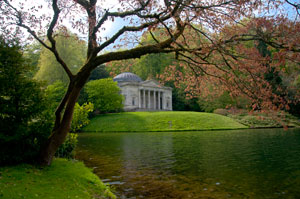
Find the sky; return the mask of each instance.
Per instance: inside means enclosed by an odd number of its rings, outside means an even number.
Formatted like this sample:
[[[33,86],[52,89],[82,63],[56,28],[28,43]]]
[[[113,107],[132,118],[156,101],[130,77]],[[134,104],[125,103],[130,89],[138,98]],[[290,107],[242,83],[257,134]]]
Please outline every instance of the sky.
[[[109,37],[113,35],[122,27],[126,25],[129,25],[129,22],[122,19],[116,19],[114,22],[107,20],[104,25],[105,30],[101,30],[98,34],[99,36],[104,37]],[[46,2],[50,0],[39,0],[41,1],[33,0],[15,0],[11,3],[18,6],[18,2],[25,2],[24,8],[29,10],[32,6],[32,5],[36,6],[43,5],[43,7],[38,10],[37,16],[44,14],[48,14],[52,16],[52,12],[48,7]],[[111,11],[117,11],[117,9],[121,7],[118,0],[101,0],[100,2],[99,0],[99,5],[104,9],[108,9]],[[292,20],[296,19],[296,12],[294,8],[286,4],[284,6],[284,10],[287,14],[288,17]],[[70,29],[72,29],[71,25],[67,23],[63,24]],[[74,33],[77,33],[81,38],[86,39],[81,33],[77,32]],[[299,0],[289,0],[293,3],[300,3]],[[278,12],[277,10],[273,10],[269,12],[270,14]],[[160,3],[163,3],[163,0],[160,0]],[[47,24],[42,24],[45,25]]]
[[[53,14],[52,10],[47,6],[47,0],[38,0],[40,1],[34,0],[16,0],[12,2],[11,3],[18,8],[19,2],[24,2],[24,7],[25,9],[29,9],[32,8],[33,4],[36,7],[42,6],[42,8],[39,8],[38,12],[37,12],[34,14],[38,17],[42,15],[42,14],[46,14],[50,16],[54,15]],[[123,24],[123,22],[119,20],[119,21],[112,22],[110,21],[106,21],[104,24],[105,31],[101,31],[101,36],[108,36],[112,34],[112,32],[115,32],[118,27],[118,26]],[[99,4],[100,4],[103,9],[108,9],[112,11],[115,11],[120,6],[118,0],[101,0]],[[65,25],[72,29],[70,25],[66,23]],[[118,25],[113,25],[113,24],[117,24]]]

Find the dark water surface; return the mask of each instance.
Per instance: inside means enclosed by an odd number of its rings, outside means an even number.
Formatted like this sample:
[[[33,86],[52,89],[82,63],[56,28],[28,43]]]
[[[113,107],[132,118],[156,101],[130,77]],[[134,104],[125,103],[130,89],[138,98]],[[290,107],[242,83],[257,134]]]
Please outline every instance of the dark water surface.
[[[236,198],[240,199],[247,198],[255,199],[266,198],[286,198],[291,199],[300,198],[300,129],[290,129],[286,132],[282,129],[264,129],[259,130],[212,131],[192,132],[165,132],[143,133],[80,133],[79,138],[79,144],[77,150],[77,159],[83,160],[87,166],[94,168],[94,172],[105,182],[110,184],[114,187],[119,198],[144,198],[148,199],[191,198]]]

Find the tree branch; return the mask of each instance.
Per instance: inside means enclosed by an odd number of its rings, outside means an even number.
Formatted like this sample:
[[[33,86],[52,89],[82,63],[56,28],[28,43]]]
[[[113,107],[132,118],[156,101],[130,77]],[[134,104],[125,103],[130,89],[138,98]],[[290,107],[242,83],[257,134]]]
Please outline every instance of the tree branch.
[[[108,46],[116,41],[120,36],[126,32],[134,32],[139,31],[150,26],[158,23],[158,21],[153,22],[145,23],[139,26],[133,27],[129,27],[125,26],[121,29],[114,35],[108,40],[95,49],[95,54],[97,54],[102,50]]]
[[[25,29],[40,43],[46,48],[52,52],[56,58],[56,59],[61,65],[67,74],[70,80],[73,78],[73,75],[66,64],[59,55],[56,48],[56,43],[53,37],[53,30],[57,22],[59,15],[60,11],[58,8],[57,4],[57,0],[53,0],[52,9],[53,7],[54,14],[53,18],[50,24],[49,28],[47,32],[47,36],[51,44],[51,46],[47,45],[44,41],[39,38],[35,32],[30,27],[25,24],[22,18],[22,13],[10,4],[8,0],[3,0],[6,4],[7,5],[11,8],[18,14],[14,15],[17,17],[17,21],[16,25]]]
[[[155,53],[168,52],[174,52],[179,50],[177,49],[170,49],[172,43],[183,33],[186,24],[182,25],[179,23],[177,26],[177,31],[174,33],[173,38],[170,38],[157,44],[138,47],[128,50],[121,51],[108,53],[103,55],[99,55],[99,56],[95,58],[93,67],[92,65],[91,67],[93,68],[101,64],[106,63],[112,61],[135,58],[139,58],[144,55],[147,54]],[[81,69],[85,70],[84,68]]]
[[[56,59],[61,65],[67,74],[70,80],[70,82],[73,78],[74,77],[72,73],[66,64],[62,59],[59,54],[56,47],[56,42],[53,37],[53,30],[55,26],[57,23],[59,16],[60,11],[57,4],[57,0],[53,0],[52,7],[54,13],[53,18],[47,31],[47,36],[51,44],[51,49],[50,49],[53,53],[56,58]]]

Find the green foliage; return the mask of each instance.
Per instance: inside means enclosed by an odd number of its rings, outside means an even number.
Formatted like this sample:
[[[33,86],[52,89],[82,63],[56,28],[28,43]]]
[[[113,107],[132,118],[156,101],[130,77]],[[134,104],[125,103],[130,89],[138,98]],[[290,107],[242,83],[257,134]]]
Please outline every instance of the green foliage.
[[[46,90],[47,98],[52,102],[59,103],[63,97],[67,89],[63,83],[64,82],[57,80],[59,81],[57,81],[52,84],[47,86]]]
[[[218,108],[219,109],[215,109],[213,112],[213,113],[226,116],[229,114],[227,110],[226,109]]]
[[[160,53],[158,54],[150,54],[143,56],[139,59],[136,59],[136,63],[133,65],[133,69],[134,73],[141,77],[141,78],[145,80],[148,79],[153,79],[157,78],[158,75],[163,73],[166,67],[170,65],[174,62],[174,55],[172,54],[168,54]]]
[[[7,199],[35,198],[52,199],[54,198],[59,199],[75,198],[84,199],[98,198],[105,199],[114,199],[116,198],[107,186],[88,168],[81,162],[57,158],[53,160],[51,166],[41,169],[31,165],[23,164],[11,167],[0,167],[1,180],[0,181],[0,198]]]
[[[94,106],[92,103],[88,102],[89,103],[84,103],[81,107],[77,102],[75,105],[72,122],[71,127],[71,132],[75,132],[80,130],[80,129],[88,124],[89,124],[90,120],[88,119],[89,113],[93,111],[94,107]]]
[[[106,78],[110,77],[109,76],[109,72],[106,70],[105,65],[101,65],[99,66],[95,69],[92,72],[90,76],[88,81],[101,79]],[[81,105],[87,102],[88,100],[88,96],[84,89],[84,87],[81,91],[78,99],[78,103]]]
[[[69,67],[69,68],[74,74],[78,71],[83,64],[86,56],[85,52],[86,46],[84,41],[79,40],[77,36],[69,33],[71,35],[67,36],[57,36],[56,41],[58,51],[61,57]],[[35,77],[36,79],[41,80],[45,80],[48,84],[52,84],[56,81],[59,80],[66,84],[69,82],[67,75],[60,64],[57,61],[55,57],[52,52],[47,49],[43,48],[41,52],[40,58],[38,63],[39,69]]]
[[[48,107],[49,113],[49,119],[51,119],[51,121],[54,121],[54,113],[56,109],[63,97],[66,91],[66,87],[64,85],[61,81],[57,81],[51,85],[47,87],[45,92],[47,97],[47,101],[49,105]],[[76,102],[74,109],[73,119],[71,125],[71,132],[75,132],[89,123],[89,118],[88,120],[89,112],[93,112],[93,104],[91,103],[86,103],[81,106],[77,103]],[[69,133],[65,141],[59,148],[55,155],[58,157],[73,158],[74,156],[74,152],[77,142],[77,135],[75,134]]]
[[[174,82],[173,81],[169,81],[165,83],[165,86],[168,86],[172,88],[172,107],[174,111],[193,111],[202,112],[203,110],[200,106],[197,98],[187,99],[184,90],[184,88],[178,88],[174,86]]]
[[[93,103],[87,102],[80,106],[77,102],[75,105],[74,109],[73,118],[71,126],[71,132],[75,132],[79,130],[81,128],[89,123],[89,118],[88,120],[89,113],[93,111],[94,107]],[[51,111],[52,116],[54,117],[54,113],[56,109],[63,97],[66,91],[66,87],[64,85],[61,81],[56,81],[55,83],[50,85],[46,88],[46,92],[47,100],[49,104],[49,108]]]
[[[134,62],[135,62],[132,67],[132,71],[143,79],[145,80],[148,79],[153,79],[157,78],[157,76],[163,73],[166,67],[174,63],[174,62],[178,62],[175,58],[175,57],[174,53],[159,53],[157,54],[148,54],[143,56],[139,59],[135,59]],[[147,44],[155,44],[156,42],[148,31],[141,37],[141,39],[140,43],[144,45]],[[156,39],[158,39],[162,40],[167,37],[166,34],[169,34],[164,30],[166,29],[157,29],[152,33]]]
[[[101,65],[99,66],[95,69],[92,72],[89,78],[89,82],[91,80],[95,80],[100,79],[107,78],[109,77],[109,73],[106,70],[105,65]]]
[[[74,133],[69,133],[66,138],[65,142],[59,147],[55,154],[56,157],[65,158],[66,158],[70,159],[75,157],[75,151],[74,151],[78,142],[79,141],[77,139],[78,135]]]
[[[46,100],[45,98],[47,105],[48,103],[47,109],[49,117],[49,121],[50,119],[52,121],[52,125],[54,124],[55,116],[55,112],[66,91],[66,88],[64,84],[60,81],[57,81],[52,84],[47,86],[45,90]]]
[[[297,88],[298,89],[300,90],[300,75],[299,75],[295,78],[294,83],[294,84]]]
[[[64,85],[62,81],[57,81],[52,84],[47,86],[46,90],[45,91],[49,105],[49,108],[51,111],[53,115],[55,111],[60,102],[65,94],[65,93],[67,89],[65,85]]]
[[[34,42],[26,46],[24,50],[24,54],[25,58],[29,60],[30,61],[29,65],[33,67],[32,68],[30,71],[30,77],[34,77],[38,70],[38,64],[40,57],[40,56],[42,49],[42,45],[38,42]]]
[[[41,145],[42,145],[50,133],[51,124],[47,110],[47,105],[44,94],[41,89],[41,84],[36,81],[31,79],[28,75],[31,69],[24,58],[17,43],[12,41],[7,42],[2,38],[0,38],[0,164],[11,164],[33,160],[37,154]]]
[[[237,105],[236,101],[232,99],[228,92],[224,92],[223,94],[218,97],[213,96],[209,96],[206,98],[205,99],[200,97],[198,101],[202,109],[206,112],[212,112],[216,109],[223,109],[231,106],[235,106]]]
[[[85,91],[87,92],[89,101],[93,103],[95,107],[95,111],[96,110],[103,113],[120,111],[123,107],[122,101],[123,97],[119,94],[120,90],[116,82],[114,82],[111,78],[107,78],[105,79],[95,80],[91,81],[86,84]]]

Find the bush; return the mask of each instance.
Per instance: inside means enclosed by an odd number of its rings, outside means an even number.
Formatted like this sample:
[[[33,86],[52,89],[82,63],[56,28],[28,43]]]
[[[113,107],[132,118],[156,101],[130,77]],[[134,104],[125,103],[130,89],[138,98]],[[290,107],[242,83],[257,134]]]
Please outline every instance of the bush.
[[[87,92],[89,101],[93,103],[95,107],[95,111],[96,110],[103,113],[111,112],[115,112],[120,111],[123,107],[123,103],[122,105],[123,98],[120,94],[120,88],[118,87],[116,82],[115,82],[110,78],[105,78],[107,79],[102,79],[90,81],[86,84],[85,91]]]
[[[62,81],[57,81],[52,84],[47,86],[46,90],[45,90],[47,97],[48,102],[49,100],[49,106],[51,107],[51,111],[54,113],[57,107],[61,101],[65,94],[67,90],[66,85],[64,85]]]
[[[74,148],[75,150],[78,141],[77,139],[78,135],[74,133],[69,133],[66,138],[65,142],[59,147],[55,154],[56,157],[65,158],[69,158],[67,159],[74,158],[75,154]]]
[[[229,111],[225,109],[217,109],[213,111],[213,113],[226,116],[230,113],[227,112]]]
[[[86,103],[81,106],[77,103],[75,105],[72,123],[71,126],[71,131],[73,132],[77,131],[89,123],[90,121],[88,118],[88,114],[93,111],[93,104],[91,103]],[[74,150],[75,150],[78,141],[77,139],[78,135],[74,133],[69,133],[66,138],[65,142],[58,149],[55,154],[56,157],[67,158],[74,158],[75,154]]]
[[[31,68],[21,54],[21,50],[17,43],[13,41],[6,41],[0,37],[0,165],[17,164],[15,163],[26,162],[34,160],[38,153],[41,145],[46,141],[51,131],[52,122],[48,114],[47,107],[46,98],[39,82],[31,79],[28,75],[30,72]]]
[[[90,120],[88,119],[89,113],[93,111],[94,107],[94,106],[92,103],[88,102],[89,103],[85,103],[81,106],[77,103],[75,104],[73,118],[71,126],[71,132],[75,132],[80,130],[80,129],[88,124],[89,124]]]

